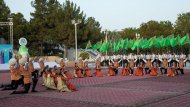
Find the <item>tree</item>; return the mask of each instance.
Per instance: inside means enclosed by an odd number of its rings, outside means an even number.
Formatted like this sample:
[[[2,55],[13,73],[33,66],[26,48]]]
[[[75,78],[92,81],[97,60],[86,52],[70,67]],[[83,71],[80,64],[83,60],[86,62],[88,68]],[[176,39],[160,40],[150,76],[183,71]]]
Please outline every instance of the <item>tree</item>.
[[[172,34],[173,32],[173,26],[171,22],[169,21],[161,21],[161,22],[150,20],[152,21],[150,21],[146,23],[142,23],[139,29],[140,34],[144,37],[149,38],[151,37],[164,35],[167,36]]]
[[[23,37],[27,37],[28,33],[28,23],[24,17],[23,14],[19,13],[14,14],[16,13],[11,13],[11,15],[13,19],[14,24],[13,28],[14,32],[13,30],[14,34],[14,47],[18,47],[19,44],[18,43],[19,38]]]
[[[139,31],[138,30],[137,28],[132,28],[131,27],[123,29],[122,33],[121,31],[122,38],[128,38],[132,39],[135,38],[135,34]]]
[[[175,23],[175,34],[180,34],[178,35],[184,36],[186,34],[190,34],[190,12],[185,13],[179,14],[177,19]]]
[[[9,17],[10,17],[10,11],[9,7],[5,4],[4,0],[0,0],[0,22],[7,22]],[[8,27],[5,26],[5,27],[0,26],[0,35],[1,37],[6,39],[7,41],[8,39],[9,35],[8,37],[9,34]]]

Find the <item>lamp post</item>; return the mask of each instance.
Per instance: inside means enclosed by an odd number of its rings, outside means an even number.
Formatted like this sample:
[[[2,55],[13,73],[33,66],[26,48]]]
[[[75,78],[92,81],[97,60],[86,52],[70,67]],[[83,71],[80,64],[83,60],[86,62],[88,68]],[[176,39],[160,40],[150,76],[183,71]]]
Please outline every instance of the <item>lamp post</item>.
[[[108,32],[109,31],[105,30],[106,35],[105,40],[107,45],[108,39],[107,34],[108,36]],[[107,55],[107,49],[106,51],[106,57]]]
[[[140,38],[140,34],[136,33],[136,39],[138,40]],[[137,46],[137,56],[139,52],[139,48]]]
[[[81,19],[77,19],[79,20],[72,20],[72,24],[76,25],[75,26],[75,60],[79,59],[77,57],[77,25],[81,23]]]

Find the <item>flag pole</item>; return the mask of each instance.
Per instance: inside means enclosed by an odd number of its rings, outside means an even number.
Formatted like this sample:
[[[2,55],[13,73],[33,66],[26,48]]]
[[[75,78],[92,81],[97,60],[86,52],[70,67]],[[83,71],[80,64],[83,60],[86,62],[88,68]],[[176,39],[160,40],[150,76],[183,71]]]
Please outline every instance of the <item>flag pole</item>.
[[[106,38],[105,36],[106,43],[106,45],[108,41],[107,40],[107,33],[108,33],[106,29]],[[107,55],[107,49],[106,51],[106,57]]]

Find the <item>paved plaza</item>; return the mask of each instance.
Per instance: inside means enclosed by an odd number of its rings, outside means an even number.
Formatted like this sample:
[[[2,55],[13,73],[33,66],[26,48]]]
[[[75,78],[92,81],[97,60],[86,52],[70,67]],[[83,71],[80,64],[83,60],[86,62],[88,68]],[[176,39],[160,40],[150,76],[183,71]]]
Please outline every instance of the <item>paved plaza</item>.
[[[115,106],[119,107],[130,106],[134,106],[157,107],[190,107],[190,69],[185,69],[185,75],[181,75],[174,77],[168,77],[164,75],[157,77],[151,77],[147,75],[141,77],[131,76],[126,76],[126,77],[118,75],[119,76],[109,77],[106,76],[104,77],[78,78],[69,80],[72,83],[77,87],[78,91],[69,93],[70,92],[59,92],[55,90],[46,90],[46,88],[41,86],[42,81],[41,78],[36,89],[40,92],[35,93],[31,93],[22,95],[8,95],[13,91],[0,91],[0,107],[106,107]],[[0,83],[6,83],[10,82],[9,77],[9,72],[0,72]],[[105,73],[107,72],[104,68],[103,72]],[[23,87],[19,87],[20,90]]]

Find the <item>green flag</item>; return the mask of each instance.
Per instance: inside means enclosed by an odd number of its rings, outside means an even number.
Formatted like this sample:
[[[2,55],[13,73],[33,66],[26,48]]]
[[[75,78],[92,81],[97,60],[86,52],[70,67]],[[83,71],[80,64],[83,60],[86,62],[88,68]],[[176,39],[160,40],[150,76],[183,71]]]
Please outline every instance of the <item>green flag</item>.
[[[185,44],[187,39],[187,36],[185,36],[181,38],[179,42],[179,46],[180,44],[181,46]]]
[[[85,50],[86,50],[92,47],[90,40],[89,40],[86,46]]]
[[[129,43],[127,38],[125,41],[125,47],[123,47],[127,50],[129,46]]]
[[[173,34],[171,40],[170,38],[170,43],[172,47],[175,47],[176,45],[176,40]]]
[[[105,42],[103,42],[102,46],[100,48],[100,52],[103,53],[107,51],[108,47],[107,43]]]

